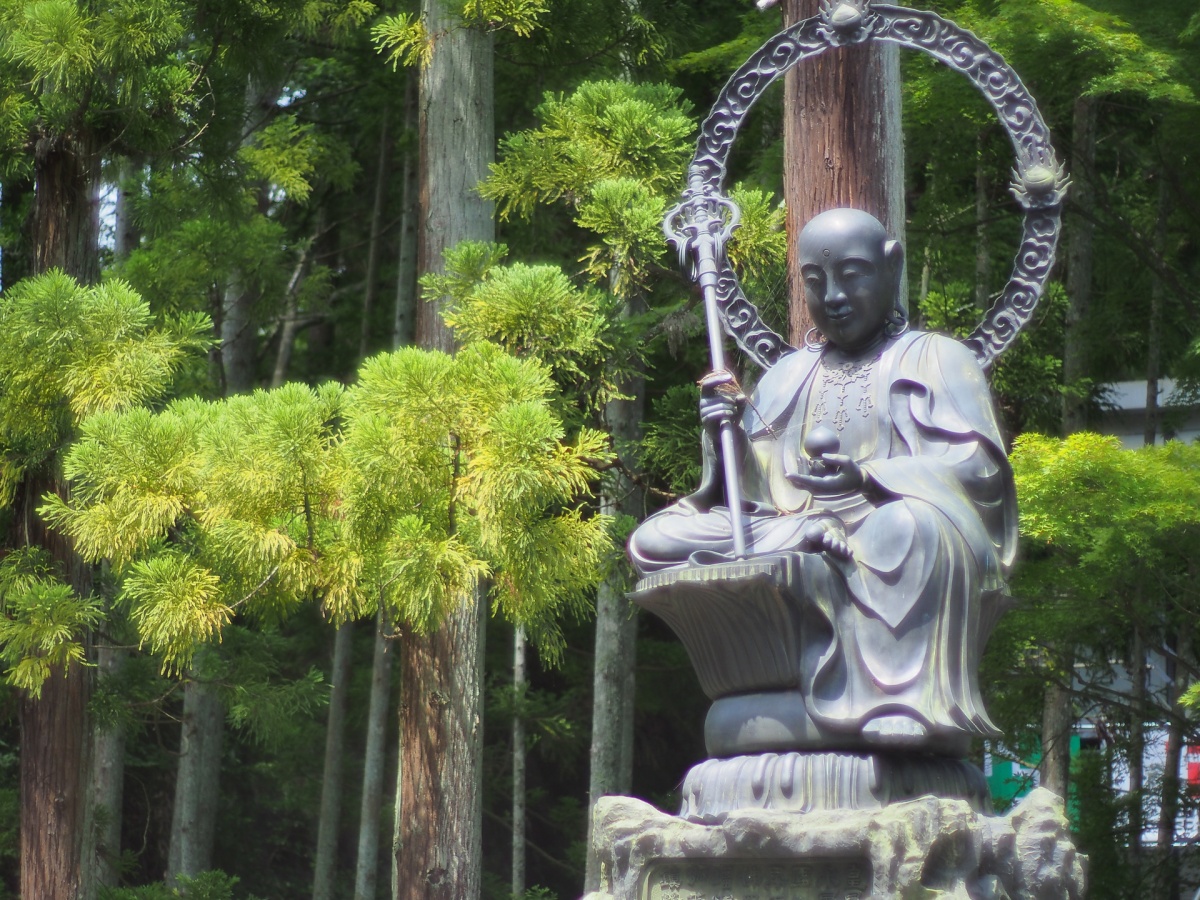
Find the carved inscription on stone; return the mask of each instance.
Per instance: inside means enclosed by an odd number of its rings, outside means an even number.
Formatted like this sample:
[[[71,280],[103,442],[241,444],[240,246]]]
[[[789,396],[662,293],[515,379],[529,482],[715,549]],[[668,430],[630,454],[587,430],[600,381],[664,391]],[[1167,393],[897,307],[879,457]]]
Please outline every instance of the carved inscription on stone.
[[[826,857],[800,860],[754,859],[718,860],[660,860],[647,865],[638,900],[866,900],[870,893],[871,879],[870,864],[865,858],[834,858]]]

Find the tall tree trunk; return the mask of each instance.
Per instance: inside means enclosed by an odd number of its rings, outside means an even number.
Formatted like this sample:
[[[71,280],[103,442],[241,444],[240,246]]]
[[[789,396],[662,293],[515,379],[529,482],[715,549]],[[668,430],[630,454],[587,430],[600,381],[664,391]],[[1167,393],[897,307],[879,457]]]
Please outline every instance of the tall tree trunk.
[[[480,895],[482,859],[482,656],[486,605],[482,596],[455,609],[436,633],[408,636],[401,651],[401,733],[395,876],[396,898],[473,899]],[[442,271],[444,250],[465,239],[491,240],[495,237],[492,206],[477,195],[475,188],[486,175],[494,152],[493,41],[490,34],[458,24],[448,0],[423,0],[425,22],[433,41],[431,56],[421,71],[419,91],[420,182],[420,232],[418,266],[421,272]],[[417,305],[416,338],[421,347],[452,350],[452,335],[439,313],[437,298]]]
[[[416,279],[418,234],[419,196],[417,149],[413,138],[417,123],[417,79],[410,73],[406,84],[404,138],[406,146],[402,172],[402,208],[399,232],[399,250],[393,324],[392,348],[397,349],[413,341],[418,296]]]
[[[511,892],[514,897],[519,897],[525,892],[526,860],[525,850],[526,824],[526,740],[522,706],[522,702],[527,685],[526,670],[526,639],[523,627],[518,625],[514,630],[513,661],[513,687],[517,704],[514,711],[511,735],[513,752],[512,765],[512,831]]]
[[[1071,202],[1075,214],[1071,217],[1067,240],[1067,281],[1068,307],[1066,313],[1064,343],[1063,375],[1065,390],[1063,396],[1063,433],[1069,435],[1084,429],[1087,421],[1088,398],[1083,388],[1083,381],[1087,375],[1084,324],[1090,305],[1092,289],[1093,265],[1095,191],[1093,186],[1097,123],[1097,101],[1095,97],[1081,96],[1075,102],[1073,109],[1072,163],[1074,177]]]
[[[786,74],[784,89],[784,196],[787,209],[790,341],[798,346],[812,324],[806,308],[798,264],[796,239],[802,226],[819,213],[836,207],[855,207],[877,216],[891,237],[903,241],[905,223],[899,51],[896,46],[872,43],[828,52],[798,65]],[[785,26],[819,13],[819,0],[783,0]]]
[[[91,801],[94,812],[96,843],[96,883],[103,887],[114,888],[120,879],[121,841],[121,815],[125,797],[125,726],[119,722],[97,723],[92,734]],[[127,259],[140,240],[137,225],[133,220],[133,197],[137,192],[139,164],[126,156],[119,163],[113,229],[113,258],[118,262]],[[102,679],[116,679],[128,655],[128,650],[113,646],[118,614],[108,601],[109,634],[96,649],[96,675]]]
[[[140,170],[140,163],[130,158],[121,158],[118,167],[118,177],[114,215],[114,239],[113,254],[115,260],[120,261],[127,259],[131,251],[137,248],[140,242],[140,232],[132,214],[132,200],[137,193]]]
[[[353,624],[348,622],[340,626],[335,634],[332,670],[332,686],[327,717],[327,727],[316,855],[314,865],[313,900],[330,900],[333,894],[336,871],[336,856],[340,821],[344,748],[345,720],[347,710],[353,646]]]
[[[126,737],[124,726],[119,723],[103,725],[97,723],[93,735],[93,759],[91,785],[96,837],[96,876],[98,884],[107,887],[115,887],[119,879]],[[108,639],[96,649],[97,673],[101,679],[118,677],[127,656],[127,651],[107,644]],[[114,616],[110,607],[109,615]]]
[[[975,278],[974,297],[976,309],[985,310],[989,309],[990,247],[987,223],[989,211],[989,173],[985,163],[986,131],[982,130],[977,134],[976,141],[975,201],[976,231]]]
[[[1045,688],[1041,733],[1042,755],[1039,767],[1040,785],[1066,799],[1069,776],[1071,735],[1074,722],[1073,695],[1070,682],[1073,671],[1073,653],[1069,653],[1064,661],[1062,677],[1068,681],[1062,685],[1056,677]]]
[[[314,235],[301,252],[294,267],[286,289],[285,298],[286,307],[279,334],[279,345],[270,385],[272,389],[280,387],[286,380],[291,357],[299,327],[299,292],[305,276],[312,248],[318,235]],[[321,213],[318,219],[324,219]]]
[[[419,162],[419,215],[418,272],[442,272],[442,252],[463,240],[494,240],[493,205],[476,194],[477,185],[488,175],[488,166],[494,157],[493,36],[478,29],[461,27],[453,13],[453,5],[446,0],[422,0],[425,23],[434,43],[431,57],[421,71],[418,96]],[[454,341],[436,302],[420,302],[417,307],[415,337],[420,347],[450,349]]]
[[[1160,859],[1156,889],[1153,896],[1171,899],[1180,896],[1178,853],[1175,846],[1181,787],[1179,775],[1184,739],[1188,727],[1189,711],[1181,701],[1190,681],[1190,664],[1193,660],[1193,623],[1187,622],[1178,631],[1173,640],[1168,642],[1177,657],[1168,662],[1171,678],[1167,699],[1170,704],[1160,797],[1157,848]]]
[[[31,220],[31,243],[34,275],[58,267],[86,284],[99,281],[100,269],[98,251],[99,217],[99,156],[93,141],[88,138],[42,138],[35,147],[35,197]]]
[[[385,633],[386,621],[381,611],[378,618],[375,636],[366,746],[365,750],[354,900],[375,900],[379,857],[378,851],[384,775],[387,754],[385,740],[392,665],[392,658]]]
[[[1067,308],[1064,339],[1062,427],[1064,434],[1069,435],[1086,428],[1088,398],[1082,388],[1086,372],[1086,344],[1083,327],[1090,303],[1093,262],[1094,226],[1090,218],[1095,204],[1093,187],[1096,131],[1096,100],[1092,97],[1081,97],[1076,100],[1073,111],[1072,163],[1076,178],[1072,197],[1076,211],[1068,237]],[[1073,671],[1074,649],[1051,647],[1048,652],[1060,654],[1067,682],[1064,686],[1055,678],[1048,684],[1043,696],[1041,784],[1066,798],[1068,789],[1070,756],[1070,736],[1074,718],[1070,678]]]
[[[257,386],[258,326],[256,306],[260,297],[248,282],[245,271],[234,271],[230,275],[223,294],[219,330],[223,389],[225,395],[248,391]],[[270,110],[274,107],[279,89],[254,76],[247,78],[243,115],[242,146],[250,146],[257,131],[271,121]],[[265,183],[258,191],[259,212],[266,210],[269,200]]]
[[[1166,287],[1161,278],[1154,276],[1152,282],[1150,296],[1151,304],[1148,327],[1146,375],[1146,403],[1144,429],[1144,444],[1149,447],[1155,444],[1158,436],[1160,413],[1158,398],[1161,374],[1161,356],[1163,309]],[[1166,175],[1159,171],[1158,207],[1154,239],[1155,250],[1159,256],[1165,258],[1168,220],[1171,208],[1171,196]]]
[[[1135,623],[1131,641],[1129,668],[1131,683],[1130,708],[1130,724],[1128,748],[1129,790],[1129,833],[1127,844],[1130,852],[1131,884],[1140,884],[1142,837],[1144,826],[1144,757],[1145,753],[1144,724],[1147,716],[1146,701],[1146,687],[1145,646],[1141,627]]]
[[[87,708],[92,680],[85,667],[72,662],[64,670],[54,670],[43,686],[40,698],[23,695],[18,705],[20,737],[20,873],[22,897],[43,900],[90,900],[95,894],[95,859],[90,789],[91,730]],[[41,138],[34,150],[34,202],[29,224],[29,245],[34,275],[56,266],[86,284],[98,280],[99,157],[94,142],[86,132],[81,138]],[[92,591],[92,574],[68,541],[47,531],[35,511],[45,491],[66,489],[52,480],[27,477],[13,522],[19,536],[11,546],[39,546],[49,551],[78,595],[85,596]]]
[[[433,634],[408,637],[401,649],[400,712],[402,724],[395,897],[399,900],[471,900],[480,896],[482,859],[482,816],[481,793],[483,718],[482,696],[484,617],[484,598],[480,596],[477,601],[461,605]]]
[[[216,829],[218,796],[225,713],[216,685],[198,678],[207,675],[210,668],[198,653],[195,677],[185,686],[183,720],[169,853],[167,879],[173,882],[179,875],[194,876],[212,868],[212,852]],[[214,650],[206,648],[200,654],[212,654]]]
[[[91,850],[88,838],[88,738],[87,721],[88,677],[82,666],[72,665],[66,673],[56,669],[45,682],[39,699],[24,697],[19,704],[21,753],[21,896],[50,900],[78,900],[94,895],[84,871]]]
[[[240,272],[235,272],[230,277],[224,291],[220,324],[220,353],[222,372],[222,394],[229,395],[249,391],[255,387],[257,380],[257,329],[254,317],[254,308],[258,298],[244,281]]]
[[[391,168],[391,148],[389,142],[389,108],[386,103],[382,111],[379,147],[368,242],[368,253],[362,311],[359,348],[359,359],[365,358],[369,351],[371,340],[373,313],[377,288],[384,200],[388,178]]]
[[[632,717],[635,688],[636,636],[637,630],[636,608],[625,598],[626,572],[618,567],[598,588],[593,668],[593,701],[589,788],[589,811],[602,796],[627,792],[631,786],[633,738]],[[645,390],[644,378],[638,377],[620,386],[623,393],[632,399],[610,401],[605,408],[605,423],[626,470],[635,472],[638,466],[630,451],[641,435]],[[640,519],[644,513],[644,493],[625,473],[617,471],[601,498],[602,511],[611,515],[625,514]],[[587,822],[588,853],[585,872],[584,893],[599,889],[599,861],[592,845],[592,822],[590,813]],[[624,311],[626,317],[642,310],[641,300],[628,302]]]

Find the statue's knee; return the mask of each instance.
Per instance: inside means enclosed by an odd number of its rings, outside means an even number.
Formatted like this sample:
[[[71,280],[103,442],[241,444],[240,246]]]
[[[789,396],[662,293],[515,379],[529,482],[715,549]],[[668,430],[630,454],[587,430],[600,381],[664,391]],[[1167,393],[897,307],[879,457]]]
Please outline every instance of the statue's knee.
[[[631,556],[635,559],[657,559],[666,548],[667,544],[654,519],[648,519],[632,532],[628,542],[628,549]]]

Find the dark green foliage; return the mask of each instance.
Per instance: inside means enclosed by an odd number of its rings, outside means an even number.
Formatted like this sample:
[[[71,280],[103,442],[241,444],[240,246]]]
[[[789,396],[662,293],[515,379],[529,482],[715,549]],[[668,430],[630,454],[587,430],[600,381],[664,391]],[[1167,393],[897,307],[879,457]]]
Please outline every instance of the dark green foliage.
[[[17,736],[15,723],[6,721],[10,713],[0,700],[0,900],[17,900],[17,867],[19,863],[19,790],[16,785],[19,766],[19,748],[16,742]]]
[[[251,895],[235,890],[240,880],[217,870],[202,873],[194,877],[180,876],[176,887],[159,883],[133,888],[101,889],[100,900],[258,900]]]
[[[671,386],[662,396],[654,401],[641,450],[642,460],[648,471],[674,491],[681,494],[689,492],[699,484],[701,469],[699,440],[700,430],[694,419],[699,400],[699,388],[693,384]]]
[[[1129,835],[1122,827],[1124,808],[1129,799],[1114,796],[1112,782],[1113,753],[1087,747],[1073,762],[1071,774],[1074,795],[1078,804],[1078,814],[1074,822],[1077,845],[1089,858],[1088,876],[1089,886],[1088,896],[1094,900],[1121,900],[1142,894],[1141,886],[1129,883],[1131,871],[1126,863]]]

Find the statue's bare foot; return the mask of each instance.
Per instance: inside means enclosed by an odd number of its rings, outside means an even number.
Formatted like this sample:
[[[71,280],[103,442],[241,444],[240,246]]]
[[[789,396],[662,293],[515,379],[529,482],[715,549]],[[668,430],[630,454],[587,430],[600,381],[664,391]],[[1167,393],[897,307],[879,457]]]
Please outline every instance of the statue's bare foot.
[[[862,733],[864,740],[872,744],[894,746],[916,746],[923,743],[928,735],[928,730],[922,723],[911,717],[899,714],[880,716],[872,719],[863,726]]]
[[[844,560],[850,560],[852,557],[852,551],[844,536],[838,531],[830,530],[825,532],[822,541],[822,548],[834,556]]]
[[[852,559],[852,552],[846,540],[840,524],[834,520],[817,520],[808,525],[803,533],[799,548],[801,551],[818,553],[824,551],[835,557],[845,560]]]

